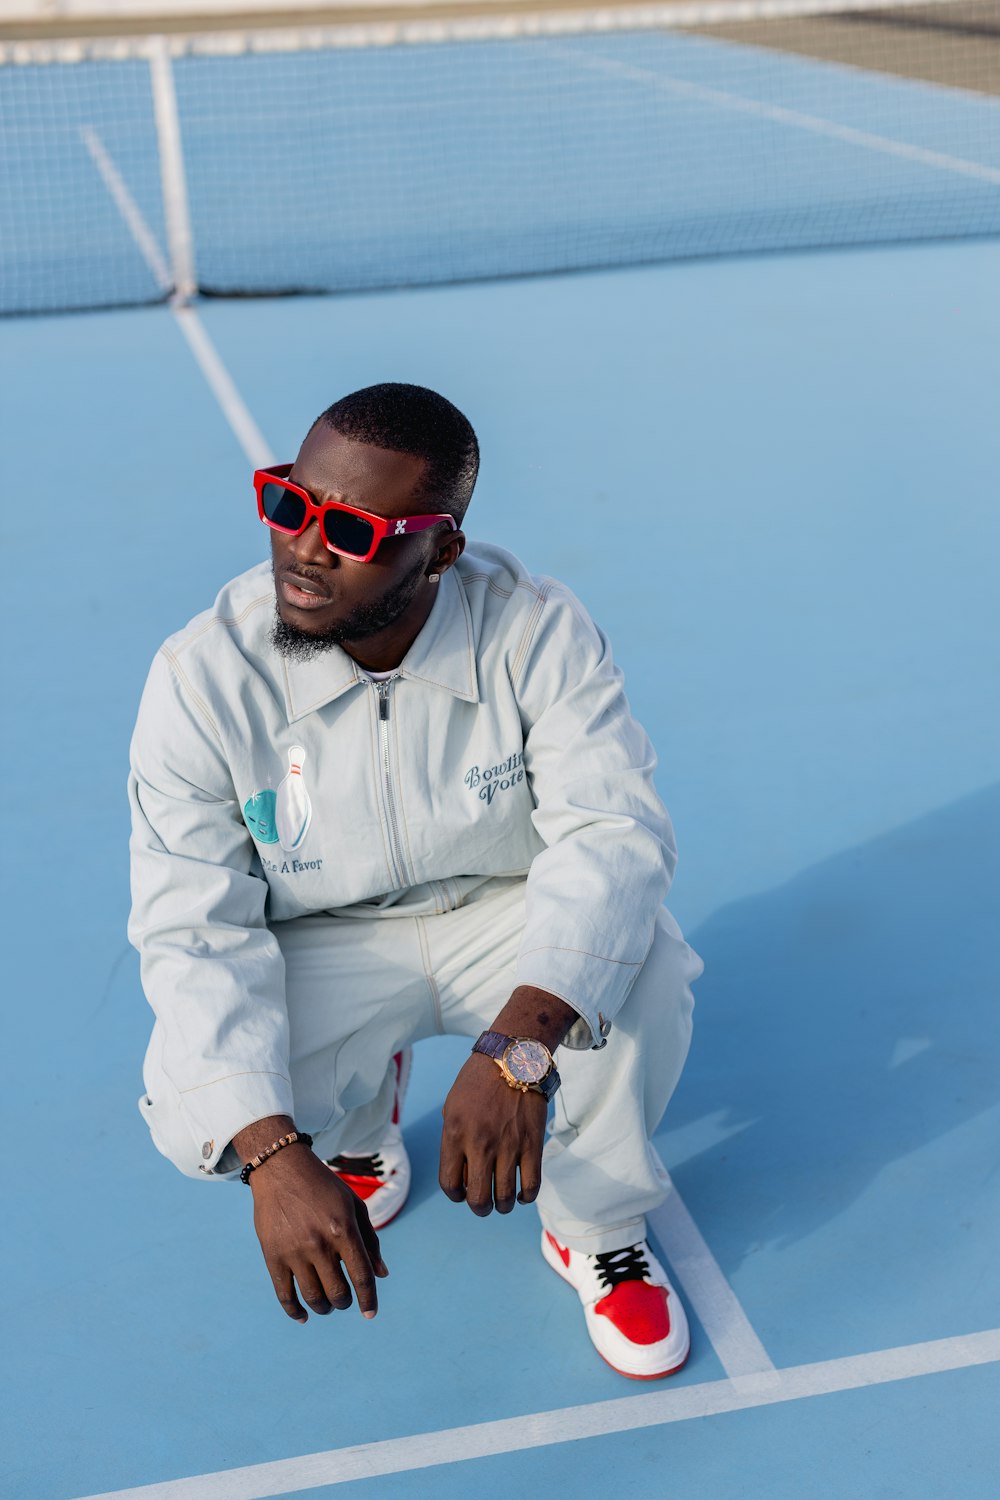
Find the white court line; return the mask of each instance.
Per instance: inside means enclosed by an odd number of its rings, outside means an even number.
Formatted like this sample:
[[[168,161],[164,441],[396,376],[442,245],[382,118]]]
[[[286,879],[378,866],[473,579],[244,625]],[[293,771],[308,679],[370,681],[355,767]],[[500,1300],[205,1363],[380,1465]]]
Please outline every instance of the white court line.
[[[651,84],[658,90],[712,104],[724,109],[770,120],[934,168],[1000,185],[1000,169],[844,125],[821,117],[750,99],[737,94],[701,85],[609,58],[599,58],[570,47],[561,46],[551,51],[587,68]]]
[[[80,126],[79,134],[148,267],[161,290],[170,291],[173,285],[172,276],[157,241],[96,130],[89,126]]]
[[[727,1375],[736,1382],[748,1378],[757,1384],[764,1375],[774,1377],[775,1367],[672,1181],[669,1196],[660,1208],[647,1217],[691,1306],[696,1313]]]
[[[276,462],[273,453],[240,394],[194,309],[189,306],[173,304],[172,312],[198,364],[234,434],[253,468],[265,467]]]
[[[171,311],[194,357],[251,466],[255,468],[266,466],[275,462],[273,453],[230,376],[195,311],[180,301],[171,303]],[[89,127],[81,127],[80,134],[139,250],[161,288],[168,292],[174,284],[171,275],[155,237],[96,131]]]
[[[745,1381],[717,1381],[356,1446],[84,1497],[80,1500],[264,1500],[292,1492],[514,1452],[817,1396],[1000,1361],[1000,1328],[988,1331],[784,1369],[755,1390]]]

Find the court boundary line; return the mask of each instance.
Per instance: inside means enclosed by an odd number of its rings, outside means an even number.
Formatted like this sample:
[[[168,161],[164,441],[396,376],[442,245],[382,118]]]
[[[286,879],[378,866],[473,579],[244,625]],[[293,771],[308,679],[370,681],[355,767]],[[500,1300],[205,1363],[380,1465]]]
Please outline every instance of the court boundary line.
[[[650,1393],[335,1449],[251,1466],[85,1496],[77,1500],[268,1500],[288,1493],[554,1445],[851,1390],[1000,1361],[1000,1328],[782,1369],[763,1376],[721,1380]]]
[[[195,360],[252,468],[264,467],[276,461],[269,445],[237,388],[196,312],[189,304],[183,287],[174,289],[174,281],[156,237],[131,193],[96,129],[83,125],[79,130],[81,138],[140,253],[161,290],[172,293],[169,308]]]
[[[106,188],[145,262],[161,291],[170,292],[173,287],[173,278],[157,240],[126,184],[117,166],[108,152],[98,131],[90,125],[78,126],[78,133]]]
[[[195,309],[186,303],[173,302],[170,309],[187,343],[223,414],[252,468],[266,467],[276,462],[274,455],[216,349]]]
[[[194,309],[190,307],[183,287],[174,288],[174,282],[156,238],[96,129],[88,124],[79,127],[79,135],[141,256],[162,291],[174,291],[169,302],[169,310],[223,414],[252,468],[262,468],[276,461],[270,446],[255,421]],[[181,271],[185,264],[181,253]]]
[[[725,1276],[669,1175],[665,1173],[670,1189],[664,1204],[648,1215],[648,1221],[663,1249],[690,1307],[695,1313],[727,1376],[734,1380],[774,1376],[775,1367],[728,1280]]]
[[[745,96],[680,79],[613,58],[592,56],[569,46],[551,48],[553,55],[562,56],[586,69],[613,74],[652,85],[654,89],[703,102],[731,111],[769,120],[941,170],[1000,185],[1000,169],[866,131],[815,115],[751,99]]]

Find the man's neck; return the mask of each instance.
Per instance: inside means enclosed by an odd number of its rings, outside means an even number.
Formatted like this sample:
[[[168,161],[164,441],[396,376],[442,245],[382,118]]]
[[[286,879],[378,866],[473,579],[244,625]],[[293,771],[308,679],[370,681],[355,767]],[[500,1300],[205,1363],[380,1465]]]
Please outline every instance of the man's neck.
[[[363,669],[376,673],[392,672],[401,664],[431,614],[437,596],[435,585],[420,589],[403,615],[384,630],[355,642],[348,641],[342,642],[342,649]]]

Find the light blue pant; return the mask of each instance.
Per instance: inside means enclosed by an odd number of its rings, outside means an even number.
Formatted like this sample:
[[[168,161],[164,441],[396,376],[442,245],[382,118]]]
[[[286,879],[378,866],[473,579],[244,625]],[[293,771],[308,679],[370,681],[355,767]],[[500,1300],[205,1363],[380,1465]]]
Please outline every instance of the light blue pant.
[[[459,909],[440,915],[377,918],[312,917],[275,925],[286,966],[286,995],[290,1028],[290,1069],[296,1126],[312,1134],[318,1155],[366,1154],[376,1149],[392,1111],[391,1055],[406,1045],[442,1032],[475,1037],[490,1026],[516,986],[516,961],[524,920],[524,882],[497,881],[481,888]],[[644,1236],[644,1216],[666,1197],[662,1166],[650,1141],[680,1076],[689,1046],[693,1001],[690,986],[702,971],[701,959],[686,945],[672,916],[664,908],[659,915],[652,947],[602,1050],[558,1048],[556,1058],[563,1084],[556,1096],[544,1158],[538,1208],[543,1224],[565,1244],[588,1253],[619,1247]],[[188,1175],[203,1177],[195,1143],[177,1113],[143,1110],[158,1148]],[[165,1103],[174,1090],[159,1072],[152,1047],[145,1066],[146,1095]],[[219,1168],[239,1167],[231,1146]]]

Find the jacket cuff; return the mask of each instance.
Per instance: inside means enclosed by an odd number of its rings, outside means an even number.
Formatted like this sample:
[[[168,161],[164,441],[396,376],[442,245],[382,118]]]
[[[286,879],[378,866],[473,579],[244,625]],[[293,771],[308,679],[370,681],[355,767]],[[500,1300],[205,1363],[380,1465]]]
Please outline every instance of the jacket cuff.
[[[250,1124],[273,1115],[286,1115],[294,1118],[291,1084],[287,1076],[274,1072],[246,1072],[233,1075],[181,1092],[179,1102],[201,1158],[198,1170],[207,1174],[231,1172],[240,1168],[242,1164],[234,1148],[230,1149],[233,1138]]]
[[[517,983],[543,989],[555,995],[578,1012],[581,1019],[574,1023],[561,1045],[573,1050],[599,1049],[604,1046],[613,1021],[642,967],[642,962],[629,962],[609,959],[579,950],[555,947],[531,949],[520,956],[517,969]]]

